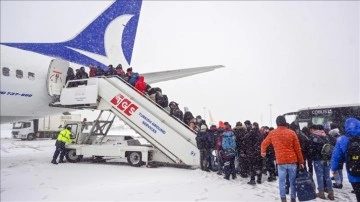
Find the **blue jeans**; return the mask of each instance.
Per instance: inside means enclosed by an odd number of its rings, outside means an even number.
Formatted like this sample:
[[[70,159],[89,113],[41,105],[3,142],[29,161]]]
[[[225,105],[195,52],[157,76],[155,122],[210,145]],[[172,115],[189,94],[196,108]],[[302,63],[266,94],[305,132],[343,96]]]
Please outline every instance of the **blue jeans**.
[[[278,165],[279,187],[280,191],[280,197],[286,197],[285,187],[286,181],[286,177],[287,173],[289,175],[290,187],[290,194],[291,198],[296,198],[295,185],[295,181],[297,169],[297,164],[280,164],[282,165]]]
[[[333,190],[330,175],[330,167],[329,163],[325,161],[315,160],[314,163],[314,167],[317,180],[318,190],[319,191],[324,191],[324,180],[325,180],[328,191],[332,191]]]
[[[339,185],[340,184],[342,184],[343,178],[343,172],[342,171],[344,170],[341,169],[339,170],[337,170],[337,175],[334,176],[335,183]]]

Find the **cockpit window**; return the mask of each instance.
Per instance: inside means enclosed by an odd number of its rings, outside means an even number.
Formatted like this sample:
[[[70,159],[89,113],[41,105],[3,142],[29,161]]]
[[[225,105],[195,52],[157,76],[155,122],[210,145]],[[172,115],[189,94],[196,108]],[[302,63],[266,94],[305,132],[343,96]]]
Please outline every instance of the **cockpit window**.
[[[30,80],[34,80],[35,78],[35,74],[31,72],[28,72],[28,79]]]
[[[2,74],[5,76],[9,76],[10,74],[10,69],[6,67],[3,67],[2,70]]]
[[[16,77],[20,79],[23,78],[23,71],[21,70],[16,70]]]

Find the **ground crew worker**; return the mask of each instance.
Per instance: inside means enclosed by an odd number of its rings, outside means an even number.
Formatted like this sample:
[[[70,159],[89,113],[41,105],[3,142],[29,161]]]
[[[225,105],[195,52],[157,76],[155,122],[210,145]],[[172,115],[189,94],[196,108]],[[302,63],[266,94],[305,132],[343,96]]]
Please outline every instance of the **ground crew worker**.
[[[71,127],[67,127],[66,129],[61,130],[58,136],[55,144],[56,148],[55,152],[54,153],[53,158],[51,162],[51,163],[56,164],[58,164],[56,160],[60,153],[60,156],[59,163],[64,163],[65,149],[65,145],[66,143],[70,143],[74,142],[71,139]]]

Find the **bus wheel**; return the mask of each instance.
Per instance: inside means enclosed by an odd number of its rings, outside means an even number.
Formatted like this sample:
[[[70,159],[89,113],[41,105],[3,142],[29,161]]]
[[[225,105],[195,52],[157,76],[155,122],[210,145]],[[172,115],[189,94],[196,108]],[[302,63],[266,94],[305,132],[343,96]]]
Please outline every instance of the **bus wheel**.
[[[80,161],[83,157],[82,155],[76,155],[76,151],[75,149],[71,149],[67,152],[66,153],[66,157],[67,161],[72,162],[70,163],[75,163]]]

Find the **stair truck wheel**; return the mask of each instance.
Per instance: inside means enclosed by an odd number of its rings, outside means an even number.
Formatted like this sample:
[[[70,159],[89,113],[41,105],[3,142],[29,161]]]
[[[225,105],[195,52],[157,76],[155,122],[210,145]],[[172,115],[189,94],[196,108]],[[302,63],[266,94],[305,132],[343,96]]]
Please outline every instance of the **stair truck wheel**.
[[[35,139],[35,135],[33,133],[30,133],[29,135],[28,133],[27,140],[34,140]]]
[[[130,165],[136,167],[140,167],[143,163],[142,161],[142,157],[141,152],[129,152],[127,156],[127,160]]]
[[[82,155],[76,155],[76,151],[75,149],[71,149],[66,152],[66,157],[67,161],[72,162],[70,163],[75,163],[80,161],[83,157]]]

